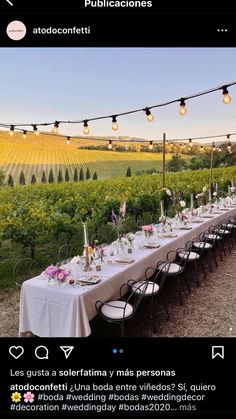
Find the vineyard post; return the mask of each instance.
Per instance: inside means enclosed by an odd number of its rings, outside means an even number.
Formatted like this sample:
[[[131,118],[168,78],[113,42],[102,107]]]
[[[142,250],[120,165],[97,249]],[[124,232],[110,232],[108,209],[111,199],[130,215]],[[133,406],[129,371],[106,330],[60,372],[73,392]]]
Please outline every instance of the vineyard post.
[[[212,143],[211,151],[210,164],[210,173],[209,186],[209,190],[211,190],[212,181],[213,177],[213,159],[214,147],[214,143]]]
[[[165,169],[166,171],[165,165],[166,149],[166,135],[167,134],[163,133],[163,144],[162,142],[163,149],[162,166],[162,186],[164,189],[165,185]]]

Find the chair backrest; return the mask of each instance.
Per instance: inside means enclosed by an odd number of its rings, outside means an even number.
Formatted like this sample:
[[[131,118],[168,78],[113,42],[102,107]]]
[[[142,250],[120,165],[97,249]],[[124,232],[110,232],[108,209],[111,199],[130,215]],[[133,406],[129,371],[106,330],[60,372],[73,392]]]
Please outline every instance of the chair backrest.
[[[129,283],[129,280],[128,282],[122,285],[120,289],[120,295],[122,299],[126,302],[124,309],[124,317],[127,304],[131,304],[133,308],[132,316],[134,315],[137,310],[138,307],[142,300],[145,295],[148,284],[148,281],[132,281],[132,283]]]
[[[39,274],[41,268],[39,264],[36,260],[29,258],[22,258],[15,263],[13,270],[13,281],[17,286],[21,287],[22,283],[26,280],[31,278]]]
[[[68,243],[61,246],[60,247],[58,251],[58,261],[66,260],[76,255],[76,251],[73,245],[72,245]]]

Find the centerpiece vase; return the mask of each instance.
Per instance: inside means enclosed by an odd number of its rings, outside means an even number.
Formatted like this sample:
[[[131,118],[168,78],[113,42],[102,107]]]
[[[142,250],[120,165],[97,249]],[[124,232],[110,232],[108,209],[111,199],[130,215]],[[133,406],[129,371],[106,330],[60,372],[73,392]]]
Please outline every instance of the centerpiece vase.
[[[126,254],[126,247],[123,241],[122,240],[122,236],[119,236],[117,240],[116,241],[116,252],[118,256],[125,256]]]

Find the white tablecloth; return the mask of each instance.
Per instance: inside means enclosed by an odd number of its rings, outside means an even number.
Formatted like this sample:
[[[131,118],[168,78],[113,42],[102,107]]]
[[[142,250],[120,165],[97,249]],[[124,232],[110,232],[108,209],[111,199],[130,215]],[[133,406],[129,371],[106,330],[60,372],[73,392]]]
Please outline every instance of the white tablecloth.
[[[47,280],[41,276],[36,277],[26,281],[22,284],[20,303],[20,317],[19,332],[20,336],[29,331],[34,334],[41,337],[87,337],[91,332],[89,321],[96,316],[95,302],[98,300],[106,301],[118,298],[121,285],[131,279],[142,279],[145,269],[150,266],[156,266],[157,261],[165,260],[167,253],[171,250],[175,250],[180,247],[184,247],[187,242],[209,228],[210,225],[216,225],[222,220],[232,215],[236,216],[236,207],[228,211],[209,219],[200,224],[191,224],[192,230],[177,230],[178,237],[174,238],[158,239],[161,247],[157,249],[136,249],[131,255],[135,260],[132,264],[126,265],[112,265],[104,264],[100,273],[102,281],[96,285],[88,286],[49,286]]]

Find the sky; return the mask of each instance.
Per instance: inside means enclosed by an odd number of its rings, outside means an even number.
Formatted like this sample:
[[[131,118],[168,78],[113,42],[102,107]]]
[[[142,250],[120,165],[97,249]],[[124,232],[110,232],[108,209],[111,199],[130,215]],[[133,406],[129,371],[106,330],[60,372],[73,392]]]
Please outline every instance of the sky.
[[[46,48],[1,48],[0,53],[0,74],[1,78],[0,111],[0,123],[28,123],[51,122],[55,120],[78,120],[114,114],[157,104],[236,81],[236,48],[230,48]],[[179,116],[179,103],[153,110],[154,121],[150,123],[143,112],[122,117],[118,119],[119,130],[115,132],[111,130],[111,119],[90,122],[90,134],[94,136],[125,136],[140,137],[150,140],[160,139],[165,131],[167,138],[187,138],[236,132],[236,85],[228,89],[232,97],[232,104],[224,105],[222,101],[223,96],[221,91],[187,101],[187,115],[183,117]],[[82,135],[82,125],[66,125],[60,128],[60,133],[71,135]]]

